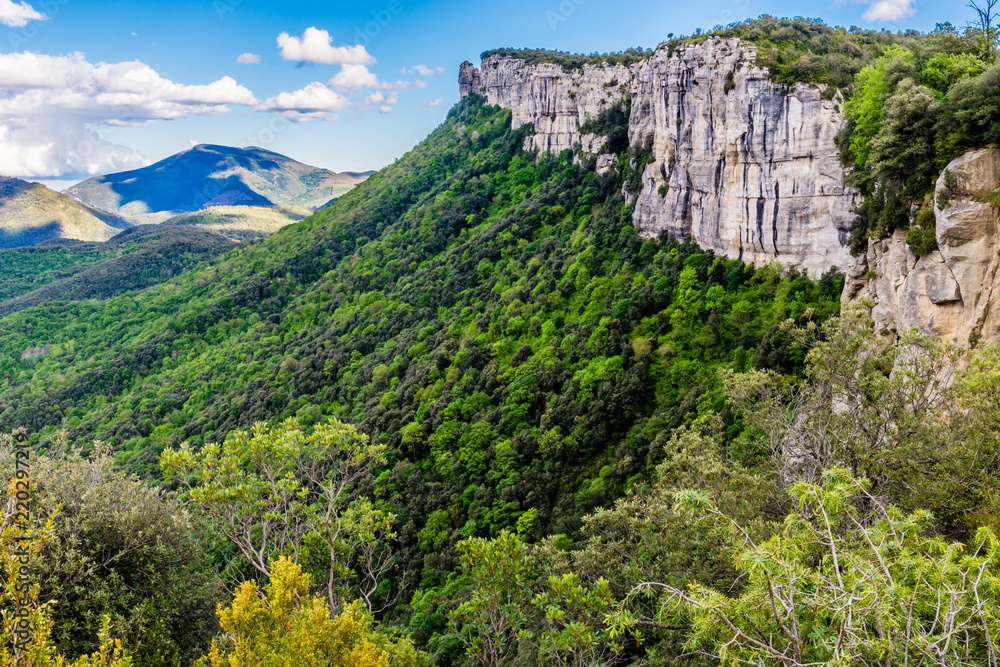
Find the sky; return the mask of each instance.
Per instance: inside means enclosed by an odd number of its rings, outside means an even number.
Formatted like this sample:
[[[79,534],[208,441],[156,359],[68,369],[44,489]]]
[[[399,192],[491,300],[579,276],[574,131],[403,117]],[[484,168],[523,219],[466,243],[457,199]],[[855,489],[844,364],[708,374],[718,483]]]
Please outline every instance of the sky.
[[[144,166],[200,143],[263,147],[312,165],[339,171],[378,169],[403,155],[444,120],[449,108],[458,101],[457,72],[463,59],[478,64],[482,51],[499,47],[531,47],[586,53],[654,47],[666,38],[765,14],[821,18],[829,24],[879,29],[930,31],[941,21],[965,26],[972,14],[961,0],[697,0],[505,0],[501,2],[460,2],[456,0],[366,0],[313,2],[261,0],[208,0],[192,1],[0,0],[0,173],[63,188],[85,178]]]

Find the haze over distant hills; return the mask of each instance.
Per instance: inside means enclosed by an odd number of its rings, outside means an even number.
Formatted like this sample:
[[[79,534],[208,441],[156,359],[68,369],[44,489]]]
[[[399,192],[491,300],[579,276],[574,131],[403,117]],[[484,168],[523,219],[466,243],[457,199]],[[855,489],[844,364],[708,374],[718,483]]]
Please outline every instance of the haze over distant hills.
[[[41,184],[28,182],[20,179],[0,176],[0,248],[7,248],[34,245],[55,239],[72,239],[84,241],[105,241],[132,225],[118,214],[96,209],[50,189]]]
[[[326,204],[369,176],[372,172],[335,172],[303,164],[286,156],[257,147],[239,148],[202,144],[143,168],[88,179],[64,191],[67,195],[90,206],[120,215],[134,224],[161,223],[175,216],[217,207],[238,207],[250,225],[254,219],[273,220],[276,210],[291,223]]]

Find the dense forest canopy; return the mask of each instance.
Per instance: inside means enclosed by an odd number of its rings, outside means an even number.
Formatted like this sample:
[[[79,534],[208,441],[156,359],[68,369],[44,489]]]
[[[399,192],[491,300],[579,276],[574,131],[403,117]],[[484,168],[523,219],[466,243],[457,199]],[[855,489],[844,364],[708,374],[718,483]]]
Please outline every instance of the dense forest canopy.
[[[419,146],[310,218],[213,258],[182,251],[176,273],[84,300],[30,303],[0,319],[0,420],[21,427],[38,459],[33,557],[41,575],[33,592],[34,655],[84,665],[272,664],[449,665],[626,664],[814,664],[830,660],[906,664],[914,655],[944,664],[996,664],[1000,581],[997,559],[1000,431],[1000,357],[992,345],[965,352],[909,333],[899,347],[882,340],[860,308],[841,311],[842,275],[834,268],[815,280],[775,265],[755,267],[704,251],[688,240],[639,237],[625,196],[644,164],[643,152],[622,139],[628,116],[615,108],[591,122],[617,154],[614,168],[597,175],[593,158],[525,152],[528,126],[511,129],[511,114],[471,94]],[[929,156],[918,152],[903,172],[879,166],[901,126],[882,120],[930,90],[956,150],[988,142],[995,92],[975,34],[943,26],[929,36],[869,33],[767,18],[722,29],[767,43],[775,74],[824,83],[803,70],[811,52],[844,90],[844,158],[872,209],[883,215],[879,191],[918,198]],[[132,256],[67,255],[55,248],[33,274],[21,255],[0,258],[22,268],[6,288],[9,299]],[[13,500],[0,539],[0,561],[8,574],[17,562]],[[19,595],[10,576],[0,594],[9,603]]]

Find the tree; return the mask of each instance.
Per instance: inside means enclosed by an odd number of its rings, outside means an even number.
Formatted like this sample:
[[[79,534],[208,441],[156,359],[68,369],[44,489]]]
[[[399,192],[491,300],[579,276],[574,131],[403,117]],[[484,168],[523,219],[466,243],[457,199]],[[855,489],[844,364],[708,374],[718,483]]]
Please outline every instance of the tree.
[[[977,404],[971,400],[976,392],[959,388],[984,385],[992,375],[961,369],[970,359],[995,359],[999,351],[990,344],[968,352],[915,330],[900,332],[896,340],[878,333],[863,304],[846,307],[841,315],[818,326],[786,327],[807,348],[807,382],[796,381],[767,371],[722,374],[732,407],[742,413],[747,428],[744,438],[771,450],[787,486],[799,480],[814,481],[823,469],[840,465],[871,481],[874,495],[904,508],[935,507],[946,529],[959,534],[968,528],[969,512],[976,512],[985,494],[997,488],[997,425],[967,416]]]
[[[983,58],[987,64],[992,64],[994,56],[994,46],[997,40],[997,34],[998,30],[995,24],[1000,13],[996,9],[1000,4],[1000,0],[983,0],[982,5],[974,0],[966,6],[975,12],[976,18],[972,24],[979,34],[981,39]]]
[[[200,506],[216,530],[235,545],[245,560],[264,578],[270,578],[272,558],[285,554],[320,575],[317,582],[332,612],[338,610],[349,598],[360,597],[371,610],[382,600],[381,579],[392,564],[391,540],[396,537],[391,528],[396,516],[373,506],[366,498],[350,501],[354,487],[378,465],[385,464],[385,445],[369,443],[367,436],[337,420],[317,425],[308,436],[298,429],[295,419],[288,419],[273,430],[258,422],[251,431],[233,431],[222,445],[210,444],[196,452],[185,443],[179,450],[165,451],[160,459],[165,478],[183,483],[190,498]]]
[[[55,538],[55,513],[42,514],[37,506],[29,506],[29,512],[37,517],[37,521],[26,524],[19,519],[23,516],[23,502],[19,504],[17,494],[25,486],[18,487],[18,483],[27,484],[30,493],[31,478],[13,474],[8,477],[5,498],[0,509],[0,604],[2,616],[0,623],[0,667],[134,667],[132,659],[120,640],[112,637],[110,617],[104,616],[101,621],[96,652],[70,660],[60,652],[52,637],[54,624],[51,615],[52,606],[59,601],[39,602],[39,586],[35,581],[24,581],[21,568],[33,561],[44,547]],[[11,436],[0,436],[0,447],[12,445]]]
[[[844,468],[824,470],[818,484],[799,482],[789,491],[796,508],[786,519],[782,531],[760,544],[751,542],[737,557],[745,582],[742,592],[733,597],[696,582],[685,590],[651,582],[635,589],[633,596],[648,587],[667,589],[675,605],[680,605],[692,625],[687,648],[717,656],[724,665],[746,664],[788,667],[824,664],[849,664],[869,667],[918,664],[937,665],[973,664],[994,667],[1000,662],[1000,541],[992,530],[982,527],[966,545],[927,535],[933,519],[925,509],[906,514],[892,506],[884,506],[870,493],[867,481],[855,478]],[[677,501],[706,511],[732,524],[702,491],[679,491]],[[608,620],[618,630],[629,627],[635,621],[624,608]]]
[[[115,467],[110,449],[100,442],[86,459],[77,448],[65,456],[40,456],[33,462],[32,475],[34,511],[53,518],[50,537],[40,544],[32,562],[41,600],[55,600],[49,611],[53,635],[63,653],[76,657],[100,648],[104,622],[109,621],[115,635],[123,637],[137,667],[155,667],[191,662],[205,651],[217,629],[214,610],[222,590],[205,556],[203,530],[177,499]]]
[[[309,577],[298,565],[283,556],[270,564],[271,578],[262,591],[254,581],[244,582],[237,591],[230,607],[219,609],[219,619],[225,634],[214,641],[207,660],[212,667],[256,667],[261,665],[316,667],[331,665],[348,665],[364,667],[420,667],[426,664],[426,656],[415,649],[408,639],[395,640],[377,630],[370,612],[358,601],[345,605],[340,613],[332,617],[324,598],[309,595]]]
[[[515,648],[518,636],[529,627],[533,593],[531,583],[534,577],[526,545],[519,536],[504,529],[496,539],[470,538],[458,543],[463,571],[474,581],[471,597],[452,613],[451,622],[460,627],[460,632],[467,645],[467,653],[478,664],[488,667],[497,667],[505,661]]]

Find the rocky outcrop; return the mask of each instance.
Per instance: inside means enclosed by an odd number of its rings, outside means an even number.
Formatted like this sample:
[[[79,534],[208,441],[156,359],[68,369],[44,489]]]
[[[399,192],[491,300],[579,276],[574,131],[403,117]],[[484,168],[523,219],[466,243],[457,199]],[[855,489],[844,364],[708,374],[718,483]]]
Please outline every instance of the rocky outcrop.
[[[529,123],[533,124],[536,133],[526,140],[526,149],[537,149],[557,154],[564,150],[580,146],[584,151],[595,152],[603,142],[603,138],[581,134],[580,127],[590,118],[595,118],[613,104],[624,102],[629,90],[631,75],[629,68],[619,65],[586,65],[581,68],[567,70],[555,63],[542,63],[525,66],[525,60],[499,55],[489,55],[482,60],[482,69],[478,71],[488,103],[512,110],[512,126],[516,128]],[[460,90],[462,76],[460,71]],[[476,76],[470,73],[466,77]]]
[[[837,99],[824,99],[820,89],[799,84],[788,90],[770,80],[766,70],[756,65],[756,52],[736,39],[711,39],[671,54],[661,50],[634,70],[629,140],[635,148],[652,138],[653,159],[644,172],[633,220],[637,227],[650,236],[666,231],[681,237],[693,236],[701,246],[760,265],[773,260],[817,274],[835,265],[843,268],[847,260],[846,241],[853,217],[854,192],[845,187],[835,139],[842,122]]]
[[[463,98],[470,94],[479,94],[482,86],[482,82],[479,70],[469,61],[465,61],[460,65],[459,76],[459,87],[460,97]]]
[[[935,220],[938,249],[921,258],[916,257],[905,242],[905,231],[899,230],[889,238],[870,243],[867,253],[852,260],[848,268],[848,282],[845,288],[845,300],[852,302],[866,297],[873,304],[871,313],[877,327],[884,332],[899,332],[915,327],[922,331],[962,345],[969,345],[981,340],[1000,340],[1000,304],[995,303],[994,294],[1000,294],[1000,278],[997,274],[1000,261],[1000,215],[988,200],[990,193],[1000,191],[1000,150],[988,148],[972,151],[952,161],[937,180],[935,196]]]
[[[598,153],[604,138],[581,133],[581,125],[611,106],[630,100],[629,136],[634,155],[651,141],[652,160],[644,169],[641,189],[636,198],[633,221],[645,236],[655,236],[665,231],[683,237],[693,237],[704,248],[759,264],[773,260],[816,274],[847,262],[846,238],[853,217],[854,193],[845,187],[834,138],[842,123],[837,99],[825,99],[820,89],[798,84],[790,90],[769,80],[766,70],[757,65],[755,49],[737,39],[710,38],[700,44],[684,46],[672,54],[663,48],[633,66],[603,64],[568,70],[554,63],[525,64],[524,60],[501,55],[487,55],[479,72],[462,65],[459,88],[465,91],[478,73],[488,102],[512,110],[514,127],[531,122],[536,130],[526,146],[555,153],[575,147],[589,153]],[[597,162],[605,169],[613,163],[605,154]]]

